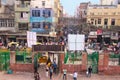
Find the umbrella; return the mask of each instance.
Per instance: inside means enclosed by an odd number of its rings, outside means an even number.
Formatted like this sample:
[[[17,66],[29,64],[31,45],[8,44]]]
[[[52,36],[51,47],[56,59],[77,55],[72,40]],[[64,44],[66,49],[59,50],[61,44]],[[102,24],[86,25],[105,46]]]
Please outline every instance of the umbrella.
[[[41,45],[43,43],[37,42],[36,41],[36,45]]]
[[[18,42],[12,42],[8,43],[9,46],[14,45],[19,46]]]

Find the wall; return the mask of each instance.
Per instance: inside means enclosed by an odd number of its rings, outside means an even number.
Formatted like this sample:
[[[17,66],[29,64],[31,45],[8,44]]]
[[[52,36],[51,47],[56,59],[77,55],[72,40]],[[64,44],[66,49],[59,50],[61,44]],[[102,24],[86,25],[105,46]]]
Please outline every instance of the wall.
[[[112,66],[108,65],[109,59],[109,52],[105,52],[102,54],[100,54],[99,59],[98,73],[99,74],[109,75],[113,75],[120,74],[120,66],[119,65],[117,66]]]
[[[16,71],[25,72],[23,71],[30,72],[34,72],[34,64],[32,63],[29,64],[25,63],[16,63],[16,61],[15,57],[16,59],[15,55],[16,55],[15,51],[11,51],[10,54],[10,69],[11,69],[16,72]]]
[[[16,72],[16,71],[25,72],[34,72],[34,65],[32,64],[26,64],[22,63],[24,64],[20,63],[22,64],[14,63],[16,64],[10,64],[10,69],[11,69]]]
[[[72,73],[75,71],[79,72],[80,73],[85,73],[87,68],[87,55],[88,54],[84,53],[82,55],[82,65],[68,64],[64,64],[64,57],[65,55],[64,54],[60,54],[60,70],[62,73],[63,69],[67,69],[67,72]]]

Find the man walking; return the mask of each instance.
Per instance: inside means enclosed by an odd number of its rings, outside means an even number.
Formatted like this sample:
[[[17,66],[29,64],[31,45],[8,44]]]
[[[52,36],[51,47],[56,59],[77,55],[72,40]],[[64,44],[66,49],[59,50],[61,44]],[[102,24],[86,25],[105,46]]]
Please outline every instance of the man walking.
[[[76,71],[73,73],[73,80],[77,80],[77,75],[78,75]]]
[[[91,65],[90,67],[89,65],[88,72],[88,77],[91,77],[92,69]]]

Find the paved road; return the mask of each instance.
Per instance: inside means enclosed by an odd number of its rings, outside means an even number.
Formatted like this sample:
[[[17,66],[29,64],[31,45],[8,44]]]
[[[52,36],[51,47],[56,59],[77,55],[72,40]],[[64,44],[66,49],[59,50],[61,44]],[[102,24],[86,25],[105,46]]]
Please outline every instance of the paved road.
[[[0,80],[34,80],[34,76],[33,73],[22,72],[18,72],[11,74],[5,74],[4,72],[0,72]],[[92,74],[91,78],[86,77],[85,75],[80,75],[79,73],[78,78],[78,80],[120,80],[120,75],[113,76],[109,75],[104,75]],[[46,77],[45,72],[45,67],[44,66],[39,69],[39,73],[41,78],[41,80],[50,80],[49,77]],[[63,80],[62,77],[62,73],[58,73],[60,74],[53,74],[53,79],[51,80]],[[67,80],[73,80],[72,75],[73,74],[67,74]]]

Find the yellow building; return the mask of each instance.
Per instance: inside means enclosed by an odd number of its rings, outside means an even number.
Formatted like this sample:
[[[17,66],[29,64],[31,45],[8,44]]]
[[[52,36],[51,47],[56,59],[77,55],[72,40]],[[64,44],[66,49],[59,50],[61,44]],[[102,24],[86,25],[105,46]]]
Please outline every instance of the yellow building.
[[[93,24],[94,25],[98,27],[100,26],[104,28],[110,28],[110,26],[120,26],[120,5],[90,5],[88,6],[87,15],[87,23]]]
[[[54,10],[55,22],[58,23],[58,18],[61,17],[62,12],[63,12],[60,2],[60,0],[54,0]]]

